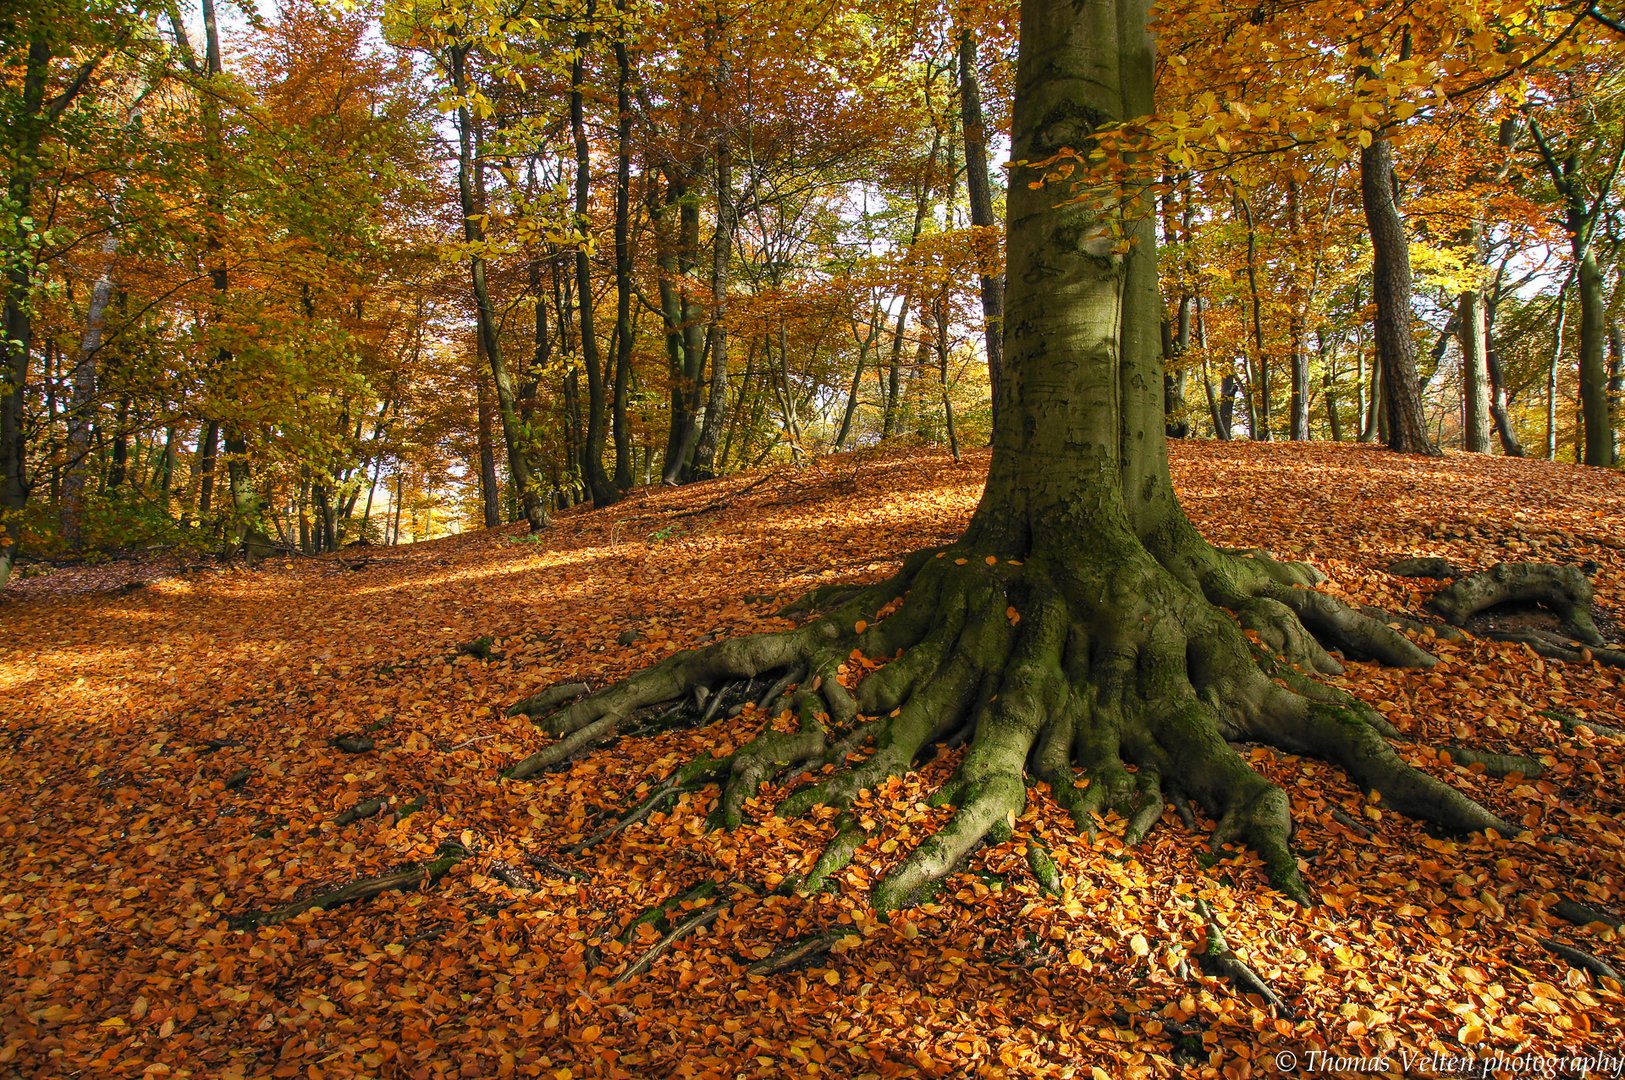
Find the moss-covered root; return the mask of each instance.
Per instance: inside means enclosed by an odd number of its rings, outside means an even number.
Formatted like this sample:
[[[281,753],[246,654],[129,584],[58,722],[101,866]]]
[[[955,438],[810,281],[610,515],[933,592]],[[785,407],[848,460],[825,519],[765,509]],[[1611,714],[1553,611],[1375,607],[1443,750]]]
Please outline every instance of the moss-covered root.
[[[858,589],[829,613],[794,631],[749,635],[678,653],[622,681],[588,694],[580,682],[555,686],[514,704],[508,714],[531,716],[542,730],[561,739],[504,770],[507,778],[524,778],[563,764],[625,732],[638,718],[687,710],[706,723],[716,715],[725,693],[737,694],[761,683],[792,684],[807,674],[818,711],[843,725],[856,715],[856,704],[834,676],[854,645],[884,645],[884,651],[910,648],[923,636],[928,626],[922,621],[911,634],[904,621],[886,619],[887,633],[863,635],[862,628],[875,621],[879,610],[911,589],[928,553],[917,553],[889,580]],[[738,761],[741,769],[756,768],[750,753]],[[755,749],[767,754],[766,744]]]
[[[617,730],[638,712],[730,685],[767,686],[768,726],[727,758],[705,759],[651,791],[623,822],[698,784],[721,783],[712,824],[735,827],[763,785],[834,765],[834,769],[784,796],[775,812],[790,817],[825,805],[846,810],[862,792],[912,767],[935,746],[968,744],[958,767],[934,797],[955,811],[881,879],[871,899],[883,911],[923,900],[982,843],[1007,837],[1025,808],[1031,780],[1043,781],[1084,831],[1112,813],[1122,817],[1125,841],[1137,844],[1173,805],[1195,801],[1217,822],[1212,845],[1238,844],[1258,854],[1273,885],[1301,903],[1310,899],[1290,845],[1292,821],[1286,792],[1252,769],[1231,743],[1253,741],[1334,761],[1394,809],[1456,832],[1517,831],[1457,790],[1404,762],[1387,740],[1395,731],[1369,708],[1278,659],[1278,651],[1314,656],[1306,630],[1339,629],[1343,646],[1371,629],[1370,650],[1405,659],[1391,638],[1430,660],[1398,632],[1304,587],[1293,564],[1215,556],[1254,569],[1248,590],[1232,572],[1228,589],[1265,630],[1298,629],[1275,650],[1253,648],[1234,621],[1130,536],[1091,539],[1101,557],[1087,560],[1072,549],[1005,559],[976,550],[973,541],[911,559],[899,575],[795,630],[740,639],[680,654],[627,681],[569,703],[544,724],[563,738],[541,754],[550,761]],[[850,862],[864,835],[847,814],[800,886],[815,892]],[[850,691],[836,678],[853,649],[888,661]]]
[[[1290,661],[1323,674],[1336,674],[1342,669],[1326,650],[1335,648],[1350,658],[1375,660],[1390,666],[1427,668],[1437,659],[1387,622],[1314,588],[1325,581],[1324,575],[1308,564],[1276,560],[1261,550],[1230,550],[1213,548],[1183,519],[1167,532],[1146,538],[1147,548],[1169,572],[1213,603],[1238,614],[1244,625],[1258,633],[1267,646]]]
[[[384,893],[428,886],[434,884],[452,868],[468,856],[469,852],[457,842],[449,840],[441,844],[434,858],[382,875],[360,879],[302,900],[265,911],[245,913],[230,920],[233,929],[247,930],[281,923],[309,910],[326,910],[375,897]]]
[[[1226,940],[1216,919],[1205,901],[1198,898],[1195,903],[1204,924],[1205,941],[1203,949],[1198,955],[1198,961],[1204,972],[1211,976],[1223,978],[1243,994],[1254,994],[1280,1018],[1296,1021],[1298,1016],[1264,979],[1232,949]]]

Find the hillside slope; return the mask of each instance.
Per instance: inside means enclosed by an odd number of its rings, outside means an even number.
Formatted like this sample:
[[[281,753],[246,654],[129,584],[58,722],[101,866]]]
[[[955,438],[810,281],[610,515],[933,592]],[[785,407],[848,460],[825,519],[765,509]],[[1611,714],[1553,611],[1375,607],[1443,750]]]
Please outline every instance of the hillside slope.
[[[0,832],[13,854],[0,865],[0,916],[7,930],[0,1069],[24,1075],[572,1076],[898,1075],[1171,1076],[1188,1067],[1273,1076],[1277,1051],[1359,1054],[1602,1051],[1625,1044],[1625,994],[1572,969],[1541,942],[1574,943],[1620,970],[1625,953],[1613,930],[1573,926],[1550,910],[1560,895],[1625,915],[1625,745],[1562,726],[1549,712],[1625,726],[1625,671],[1539,661],[1519,645],[1430,643],[1443,662],[1429,673],[1351,665],[1341,681],[1419,741],[1519,751],[1549,764],[1539,779],[1493,778],[1403,750],[1533,832],[1521,840],[1444,841],[1366,801],[1337,769],[1254,751],[1254,766],[1292,790],[1306,877],[1323,902],[1305,912],[1267,890],[1249,857],[1208,866],[1204,839],[1172,814],[1140,850],[1081,840],[1048,798],[1033,799],[1016,840],[981,851],[938,901],[881,926],[866,909],[863,892],[937,811],[919,801],[951,754],[874,793],[857,809],[872,835],[834,893],[806,899],[770,895],[783,876],[802,871],[831,833],[831,820],[763,821],[729,834],[703,832],[708,796],[691,797],[577,856],[567,850],[681,762],[754,733],[738,721],[624,741],[535,782],[499,781],[498,770],[546,741],[505,706],[559,680],[603,683],[686,645],[787,624],[769,613],[815,583],[881,576],[906,550],[954,538],[973,508],[988,459],[892,450],[674,490],[640,491],[606,512],[570,511],[538,543],[511,529],[244,569],[203,567],[129,587],[108,569],[56,572],[13,585],[0,608],[10,647],[0,662]],[[1380,569],[1397,554],[1442,555],[1471,568],[1510,558],[1596,563],[1600,623],[1614,636],[1625,613],[1625,475],[1502,458],[1412,459],[1350,446],[1175,443],[1174,473],[1189,514],[1212,540],[1313,561],[1346,597],[1415,613],[1426,593]],[[244,932],[227,920],[428,859],[449,838],[471,853],[435,883]],[[1200,971],[1198,895],[1291,1009],[1280,1016]],[[709,880],[722,907],[617,984],[662,935],[654,925],[622,933],[650,907]],[[801,970],[759,977],[744,969],[786,943],[826,929],[847,934]],[[1043,896],[1027,866],[1027,836],[1042,837],[1063,877],[1063,895]],[[381,812],[343,826],[332,819],[371,798]],[[488,634],[498,655],[483,661],[456,648]],[[331,741],[366,734],[374,749],[350,754]]]

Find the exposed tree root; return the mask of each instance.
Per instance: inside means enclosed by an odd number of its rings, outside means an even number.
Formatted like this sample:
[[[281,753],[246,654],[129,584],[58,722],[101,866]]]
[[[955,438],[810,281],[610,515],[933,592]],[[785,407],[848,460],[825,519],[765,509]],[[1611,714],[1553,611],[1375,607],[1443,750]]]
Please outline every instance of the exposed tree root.
[[[1521,755],[1486,752],[1466,747],[1452,746],[1440,751],[1458,765],[1469,767],[1480,766],[1486,775],[1497,778],[1503,778],[1516,774],[1531,778],[1541,776],[1546,770],[1546,766],[1538,760]]]
[[[797,816],[820,806],[847,807],[863,792],[949,745],[969,744],[957,769],[935,795],[955,813],[883,877],[871,899],[882,911],[908,906],[927,896],[981,844],[1007,837],[1026,804],[1029,782],[1041,781],[1081,828],[1092,833],[1100,817],[1119,815],[1129,844],[1141,841],[1169,806],[1195,801],[1217,822],[1212,845],[1238,844],[1258,853],[1276,887],[1302,902],[1309,898],[1289,845],[1292,823],[1286,793],[1251,769],[1230,743],[1253,742],[1332,760],[1391,808],[1456,832],[1519,832],[1444,782],[1408,766],[1387,740],[1396,731],[1372,709],[1310,675],[1341,670],[1327,649],[1423,667],[1434,659],[1399,631],[1310,587],[1319,574],[1259,553],[1222,553],[1183,533],[1156,545],[1104,530],[1052,554],[1031,544],[1013,559],[1006,544],[968,537],[950,548],[915,553],[890,580],[855,590],[821,592],[827,613],[791,631],[740,637],[678,654],[622,682],[578,698],[575,688],[555,688],[515,706],[560,739],[507,771],[516,778],[563,762],[622,733],[648,715],[676,709],[709,718],[723,701],[752,699],[770,722],[726,758],[703,758],[656,785],[637,804],[577,847],[584,850],[699,785],[720,785],[711,824],[734,828],[764,786],[811,776],[777,803],[777,815]],[[799,886],[815,891],[848,863],[863,834],[845,817]],[[881,659],[882,667],[858,681],[853,655]]]
[[[1255,994],[1279,1018],[1295,1021],[1300,1018],[1260,975],[1236,954],[1228,944],[1206,902],[1198,897],[1194,903],[1204,922],[1206,939],[1203,950],[1198,955],[1198,961],[1204,972],[1210,976],[1223,978],[1244,995]]]
[[[670,946],[683,937],[709,924],[731,907],[729,902],[717,901],[672,920],[671,916],[682,909],[682,904],[713,897],[720,887],[715,882],[707,882],[658,907],[632,924],[622,936],[622,941],[630,941],[638,928],[647,923],[659,926],[669,926],[661,938],[611,980],[611,985],[619,986],[645,972]]]
[[[1440,639],[1450,641],[1461,641],[1464,636],[1461,630],[1447,623],[1428,621],[1389,611],[1369,605],[1360,605],[1359,610],[1367,616],[1390,626],[1406,630],[1423,635],[1431,635]]]
[[[1545,658],[1574,663],[1594,661],[1605,666],[1616,667],[1625,667],[1625,649],[1577,647],[1556,635],[1536,629],[1520,629],[1516,630],[1491,630],[1485,635],[1494,640],[1525,645],[1536,654]]]
[[[373,797],[358,802],[336,816],[333,820],[335,825],[343,827],[376,815],[388,805],[389,799],[380,797]]]
[[[842,940],[846,932],[833,930],[810,935],[789,943],[774,951],[768,956],[758,960],[748,966],[746,974],[764,977],[807,967],[829,953],[835,944]]]
[[[361,879],[290,904],[260,912],[247,912],[228,921],[235,930],[248,930],[284,922],[310,910],[324,910],[372,898],[387,892],[404,890],[432,885],[454,866],[468,856],[469,852],[458,843],[449,840],[442,843],[435,857],[379,876]]]
[[[1565,897],[1558,900],[1551,908],[1553,913],[1573,924],[1583,926],[1601,924],[1615,930],[1625,929],[1625,921],[1611,913],[1594,908]]]
[[[1332,818],[1346,828],[1368,839],[1376,835],[1376,831],[1369,826],[1348,814],[1339,808],[1333,806],[1331,813]]]
[[[1566,734],[1572,735],[1579,729],[1586,729],[1596,737],[1625,742],[1625,730],[1599,723],[1589,718],[1581,719],[1566,713],[1553,710],[1543,710],[1541,715],[1558,722]]]
[[[1448,560],[1441,557],[1413,556],[1398,559],[1390,563],[1386,568],[1389,573],[1404,577],[1432,579],[1448,579],[1460,576],[1461,571]]]
[[[587,683],[579,682],[570,682],[555,685],[537,694],[516,703],[507,710],[507,715],[512,716],[523,715],[531,717],[541,716],[585,696],[591,691]]]
[[[1499,563],[1485,571],[1464,575],[1440,591],[1428,602],[1427,609],[1459,627],[1474,615],[1495,606],[1510,603],[1538,603],[1556,613],[1573,639],[1593,648],[1602,647],[1604,642],[1592,618],[1593,590],[1589,579],[1580,567],[1532,563]]]
[[[1566,961],[1572,966],[1589,974],[1598,979],[1607,978],[1619,983],[1621,978],[1618,972],[1608,964],[1585,950],[1550,939],[1543,939],[1541,944],[1550,953]]]

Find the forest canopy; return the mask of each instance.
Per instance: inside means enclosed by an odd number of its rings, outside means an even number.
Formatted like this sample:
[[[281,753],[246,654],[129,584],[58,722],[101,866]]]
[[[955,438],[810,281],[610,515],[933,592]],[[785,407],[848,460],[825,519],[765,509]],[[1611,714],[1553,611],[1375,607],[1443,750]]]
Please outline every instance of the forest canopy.
[[[4,562],[157,546],[322,552],[350,543],[415,539],[617,498],[636,484],[677,483],[894,439],[960,450],[987,440],[1000,357],[1005,189],[1046,177],[1058,198],[1138,159],[1132,180],[1156,206],[1169,434],[1219,438],[1359,440],[1614,464],[1622,371],[1619,166],[1625,149],[1618,23],[1593,4],[1545,8],[1440,0],[1363,7],[1169,2],[1153,13],[1160,56],[1153,112],[1049,161],[1008,165],[1016,16],[1013,5],[649,3],[457,0],[355,6],[292,0],[265,9],[99,1],[87,10],[28,0],[1,20],[5,174]],[[1414,408],[1390,420],[1381,361],[1388,333],[1415,374]],[[1390,193],[1392,227],[1371,221],[1361,176]],[[1410,300],[1398,311],[1385,267],[1405,254]]]

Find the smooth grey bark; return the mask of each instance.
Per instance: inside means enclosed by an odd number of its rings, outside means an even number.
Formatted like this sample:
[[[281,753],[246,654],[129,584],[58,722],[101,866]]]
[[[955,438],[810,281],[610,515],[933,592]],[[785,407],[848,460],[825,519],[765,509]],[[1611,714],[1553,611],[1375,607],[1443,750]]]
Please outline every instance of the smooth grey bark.
[[[1374,326],[1382,392],[1381,420],[1389,448],[1406,453],[1437,455],[1439,451],[1428,436],[1416,370],[1416,346],[1412,329],[1412,284],[1408,240],[1395,196],[1396,187],[1391,141],[1378,137],[1360,151],[1361,199],[1373,247],[1373,297],[1376,307]]]

